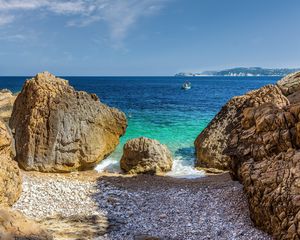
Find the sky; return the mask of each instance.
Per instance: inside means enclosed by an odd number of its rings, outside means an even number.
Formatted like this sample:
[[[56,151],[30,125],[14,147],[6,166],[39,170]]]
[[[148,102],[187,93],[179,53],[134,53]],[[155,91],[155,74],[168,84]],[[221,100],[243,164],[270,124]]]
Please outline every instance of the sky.
[[[242,66],[246,67],[255,66],[275,68],[288,67],[300,67],[300,20],[299,16],[300,0],[113,0],[0,0],[0,75],[27,76],[46,70],[61,76],[71,75],[120,76],[154,76],[173,75],[179,72],[200,72],[206,70],[217,70]]]

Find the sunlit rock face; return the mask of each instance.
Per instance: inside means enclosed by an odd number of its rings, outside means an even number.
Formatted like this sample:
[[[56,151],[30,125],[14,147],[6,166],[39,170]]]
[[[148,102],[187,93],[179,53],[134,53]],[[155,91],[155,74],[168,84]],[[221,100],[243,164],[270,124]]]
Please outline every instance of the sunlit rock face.
[[[285,106],[289,103],[288,99],[284,96],[279,88],[273,85],[268,85],[257,90],[251,91],[244,95],[235,97],[230,100],[223,106],[221,110],[204,130],[199,135],[195,141],[195,148],[197,157],[195,162],[196,167],[214,168],[222,170],[229,170],[230,159],[227,155],[223,153],[224,150],[227,146],[228,140],[230,140],[230,135],[233,130],[240,127],[240,123],[243,116],[243,110],[250,107],[260,106],[262,104],[270,102],[279,107]]]
[[[0,89],[0,119],[1,119],[6,122],[8,122],[11,116],[12,111],[14,102],[17,96],[18,95],[13,94],[10,90],[6,89],[2,89],[1,91]]]
[[[20,170],[16,162],[12,160],[13,153],[12,148],[12,138],[10,133],[5,123],[0,120],[0,205],[11,205],[17,201],[20,196],[22,189],[22,180]]]
[[[163,173],[171,170],[173,163],[172,156],[170,152],[166,146],[160,143],[156,140],[143,137],[130,140],[124,145],[123,151],[123,155],[120,162],[121,167],[125,172],[133,174],[146,173],[150,174],[154,174]]]
[[[26,170],[32,170],[46,172],[70,172],[70,171],[91,169],[99,162],[111,153],[119,143],[119,139],[125,132],[127,125],[126,117],[124,113],[114,108],[109,107],[99,101],[98,97],[94,94],[90,94],[81,91],[77,91],[69,85],[68,81],[58,78],[48,72],[44,72],[31,79],[26,81],[21,92],[18,96],[15,102],[13,112],[10,121],[10,126],[15,137],[16,155],[16,159],[21,167]]]
[[[8,239],[6,240],[14,239],[25,239],[48,240],[52,240],[53,238],[51,234],[45,230],[36,222],[32,220],[27,218],[19,212],[6,207],[0,206],[0,239]]]
[[[284,106],[279,106],[273,102],[251,107],[245,108],[241,114],[241,120],[238,127],[232,130],[227,146],[224,152],[230,158],[229,167],[233,178],[239,180],[243,185],[248,198],[251,217],[255,225],[271,234],[277,239],[300,239],[300,125],[300,102],[295,96],[299,95],[300,87],[300,73],[295,73],[279,81],[277,86],[281,89],[282,93],[289,101]]]

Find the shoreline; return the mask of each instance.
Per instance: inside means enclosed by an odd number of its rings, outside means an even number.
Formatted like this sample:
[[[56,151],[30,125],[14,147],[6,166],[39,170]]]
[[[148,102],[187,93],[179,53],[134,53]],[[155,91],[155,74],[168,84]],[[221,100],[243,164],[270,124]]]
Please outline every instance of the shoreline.
[[[109,229],[96,239],[147,239],[139,237],[148,236],[157,237],[157,239],[215,239],[219,238],[226,239],[271,239],[268,235],[255,228],[250,219],[247,201],[240,184],[231,180],[228,173],[208,176],[196,179],[181,179],[164,176],[138,175],[134,176],[128,176],[117,174],[98,173],[93,171],[62,174],[31,172],[22,172],[23,178],[23,191],[21,197],[13,207],[23,213],[28,217],[41,221],[46,218],[58,215],[65,216],[70,216],[75,214],[88,216],[92,214],[108,218]]]

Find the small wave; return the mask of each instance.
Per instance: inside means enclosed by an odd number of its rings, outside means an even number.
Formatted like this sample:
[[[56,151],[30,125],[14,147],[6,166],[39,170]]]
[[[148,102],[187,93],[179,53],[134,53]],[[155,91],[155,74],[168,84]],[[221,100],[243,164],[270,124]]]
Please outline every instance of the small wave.
[[[176,178],[180,178],[193,179],[198,178],[206,176],[205,175],[204,171],[201,171],[196,169],[191,166],[191,164],[187,164],[186,160],[180,157],[176,157],[174,160],[172,170],[165,175],[168,176]],[[120,173],[122,172],[119,165],[119,160],[116,159],[112,157],[109,157],[101,162],[95,169],[95,170],[99,172]]]
[[[95,170],[99,172],[119,173],[121,173],[121,168],[120,170],[119,162],[118,160],[111,157],[109,157],[102,161],[96,166]]]
[[[174,160],[172,170],[165,175],[172,177],[179,178],[193,179],[203,177],[205,176],[205,172],[200,170],[195,169],[191,164],[187,164],[187,161],[188,160],[181,158],[183,157],[176,157]],[[194,159],[190,159],[188,162],[190,162]]]

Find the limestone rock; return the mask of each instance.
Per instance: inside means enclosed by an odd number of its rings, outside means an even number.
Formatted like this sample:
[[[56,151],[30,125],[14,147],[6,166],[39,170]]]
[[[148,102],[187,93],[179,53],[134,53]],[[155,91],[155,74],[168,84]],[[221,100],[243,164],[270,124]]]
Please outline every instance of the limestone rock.
[[[278,87],[273,85],[268,85],[257,90],[251,91],[244,95],[233,98],[229,101],[226,104],[205,129],[200,134],[195,141],[195,148],[197,156],[196,167],[214,168],[222,170],[228,170],[229,166],[228,165],[230,158],[226,155],[222,153],[226,147],[231,132],[238,127],[241,121],[243,110],[246,108],[260,105],[268,102],[272,102],[276,105],[280,107],[287,105],[289,101],[282,93]]]
[[[148,173],[153,174],[165,172],[170,171],[172,167],[172,157],[170,152],[166,146],[161,144],[156,140],[151,139],[143,137],[130,140],[124,145],[123,151],[123,155],[120,162],[121,169],[128,173]]]
[[[292,73],[286,76],[277,82],[277,86],[280,88],[283,93],[283,94],[287,96],[292,94],[300,90],[300,72],[294,72],[296,73]]]
[[[11,128],[15,138],[16,152],[16,158],[22,168],[26,170],[32,170],[46,172],[68,172],[76,170],[84,170],[93,168],[99,162],[110,154],[119,143],[119,139],[125,132],[127,125],[125,114],[115,108],[111,108],[100,102],[96,95],[80,91],[76,91],[69,85],[67,81],[56,77],[49,73],[45,72],[36,75],[36,77],[26,81],[21,92],[16,99],[10,123]]]
[[[22,188],[22,180],[20,170],[16,162],[12,160],[9,157],[5,156],[0,156],[0,204],[7,205],[11,205],[17,201],[21,194]]]
[[[32,220],[25,218],[20,212],[9,209],[11,208],[0,207],[0,239],[11,240],[19,239],[42,240],[48,240],[53,239],[51,235],[45,230],[40,227],[37,223]]]
[[[6,122],[10,119],[13,108],[13,105],[16,98],[16,94],[15,96],[10,90],[6,89],[2,89],[1,91],[0,89],[0,119],[1,119]]]
[[[231,132],[227,146],[224,151],[230,158],[230,171],[233,178],[239,180],[244,186],[244,190],[247,194],[251,217],[256,226],[271,234],[277,239],[300,239],[300,226],[299,222],[300,216],[300,101],[295,98],[293,102],[282,106],[274,103],[267,103],[256,106],[249,107],[244,109],[242,115],[239,125]],[[288,98],[298,92],[298,88],[300,80],[299,74],[293,74],[278,82],[284,93]]]
[[[248,197],[250,211],[253,222],[262,229],[273,235],[277,239],[298,239],[300,236],[300,225],[298,225],[300,213],[300,124],[300,104],[288,106],[282,109],[270,103],[257,107],[245,109],[242,121],[242,128],[232,132],[231,139],[225,152],[230,156],[232,161],[231,170],[233,177],[237,179],[244,185],[244,189]]]
[[[12,140],[8,130],[5,124],[0,120],[0,204],[7,205],[12,205],[20,196],[22,188],[22,183],[21,174],[18,166],[16,162],[11,159],[12,153],[12,145],[11,147]]]
[[[8,127],[6,125],[1,119],[0,121],[0,156],[4,156],[11,157],[13,154],[12,146],[12,142],[13,142],[11,134]]]

